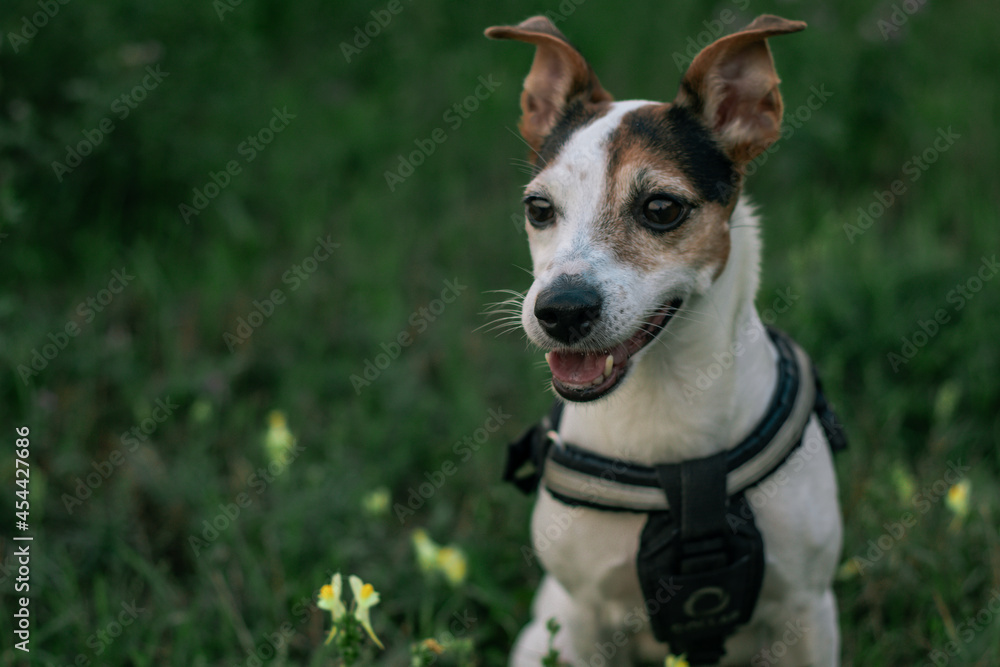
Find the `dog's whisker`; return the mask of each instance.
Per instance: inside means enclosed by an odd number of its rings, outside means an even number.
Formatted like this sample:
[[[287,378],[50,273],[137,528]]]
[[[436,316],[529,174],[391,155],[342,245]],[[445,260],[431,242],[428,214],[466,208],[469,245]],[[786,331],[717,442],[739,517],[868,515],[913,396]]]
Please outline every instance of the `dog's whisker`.
[[[485,290],[484,293],[502,293],[511,294],[517,296],[522,296],[525,294],[516,290],[508,289],[496,289],[492,290]]]
[[[524,173],[533,178],[541,171],[541,167],[539,165],[531,163],[530,161],[518,158],[511,158],[510,161],[520,172]]]
[[[521,327],[521,318],[520,313],[511,312],[506,314],[496,313],[490,313],[487,321],[478,328],[489,327],[510,327],[514,328]]]
[[[483,293],[492,294],[508,294],[515,298],[524,298],[524,293],[513,290],[505,289],[501,289],[499,290],[490,290]]]
[[[485,323],[483,326],[491,326],[495,328],[504,327],[516,328],[521,326],[520,318],[510,317],[505,318]]]
[[[490,303],[486,305],[515,305],[519,304],[523,301],[524,297],[521,295],[516,295],[509,298],[494,302],[490,302]]]
[[[514,310],[520,308],[523,302],[523,298],[514,297],[500,301],[494,302],[488,304],[484,304],[492,309],[505,308]]]
[[[543,164],[547,166],[547,162],[541,154],[536,150],[518,133],[512,130],[509,126],[505,126],[505,130],[506,129],[529,148],[531,152],[535,154],[541,162]]]
[[[514,267],[519,269],[525,272],[534,279],[534,275],[532,270],[526,268],[516,264],[512,264]]]
[[[483,331],[488,333],[490,332],[499,331],[498,336],[517,331],[520,327],[519,323],[507,322],[490,322],[482,325],[474,329],[473,332],[478,332]]]
[[[486,324],[516,326],[520,326],[521,320],[519,316],[511,314],[489,320]]]
[[[490,316],[506,314],[516,314],[522,312],[518,304],[508,303],[489,304],[485,311],[478,313],[481,315]]]
[[[491,308],[479,313],[480,315],[492,318],[498,318],[504,316],[520,317],[521,309],[516,307],[508,308],[503,308],[499,307]]]

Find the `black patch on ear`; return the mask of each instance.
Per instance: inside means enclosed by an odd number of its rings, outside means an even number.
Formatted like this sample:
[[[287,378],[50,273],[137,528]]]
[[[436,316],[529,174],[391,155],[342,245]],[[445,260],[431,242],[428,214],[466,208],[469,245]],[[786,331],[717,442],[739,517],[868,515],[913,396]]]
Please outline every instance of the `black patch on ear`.
[[[580,100],[575,100],[566,106],[554,127],[544,139],[539,152],[539,156],[543,167],[557,155],[569,139],[575,132],[606,113],[608,105],[604,104],[596,105],[592,104],[586,105]]]
[[[700,95],[691,85],[685,77],[681,82],[680,86],[687,95],[690,101],[685,105],[691,109],[693,113],[700,115],[703,111],[704,105],[703,101]]]
[[[617,171],[621,157],[618,153],[638,143],[660,154],[678,166],[691,181],[697,191],[705,201],[727,204],[738,189],[739,176],[732,161],[717,143],[707,128],[686,108],[673,105],[664,111],[664,107],[641,107],[626,115],[611,140],[612,150],[608,168]]]

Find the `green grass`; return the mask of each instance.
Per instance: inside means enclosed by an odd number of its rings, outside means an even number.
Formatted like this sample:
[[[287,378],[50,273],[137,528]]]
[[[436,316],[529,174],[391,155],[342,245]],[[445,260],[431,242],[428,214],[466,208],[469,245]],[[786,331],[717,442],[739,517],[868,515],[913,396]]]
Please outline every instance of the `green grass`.
[[[539,570],[521,557],[531,502],[499,483],[504,443],[546,410],[545,374],[517,334],[498,338],[480,329],[490,290],[527,288],[525,235],[512,223],[525,175],[511,162],[525,153],[514,133],[520,84],[532,58],[528,47],[483,39],[482,28],[558,8],[558,3],[519,2],[507,7],[411,2],[348,64],[339,45],[386,3],[244,1],[220,21],[211,3],[70,2],[15,53],[9,36],[39,5],[18,0],[0,8],[0,357],[0,399],[7,446],[17,425],[31,427],[31,664],[240,665],[271,637],[279,647],[269,664],[335,664],[322,642],[330,619],[305,607],[334,570],[358,574],[383,594],[372,618],[387,647],[380,664],[408,664],[409,643],[447,631],[457,614],[476,619],[460,636],[473,639],[479,665],[499,665],[525,620]],[[761,307],[776,288],[802,295],[776,322],[809,349],[848,428],[852,448],[837,460],[846,530],[844,560],[862,556],[909,510],[917,519],[870,568],[838,583],[845,665],[923,665],[957,637],[956,665],[1000,665],[1000,618],[970,634],[964,630],[1000,586],[999,492],[1000,280],[989,280],[960,308],[951,293],[1000,248],[995,11],[964,1],[947,8],[929,2],[885,41],[876,22],[893,9],[854,0],[834,6],[751,4],[730,29],[765,11],[809,21],[807,32],[772,40],[788,117],[807,102],[813,85],[833,95],[786,139],[748,183],[764,217],[765,255]],[[723,10],[748,4],[600,3],[591,0],[559,23],[618,98],[672,99],[680,76],[671,57]],[[458,591],[420,576],[409,541],[416,527],[468,552],[469,579]],[[262,439],[270,410],[281,409],[304,451],[261,489],[255,471],[269,463]],[[363,514],[361,497],[384,485],[398,504],[451,463],[455,470],[406,521]],[[933,488],[955,460],[971,467],[971,512],[958,531]],[[60,183],[50,166],[108,117],[115,129]],[[405,181],[388,190],[385,174],[438,127],[447,138]],[[187,225],[178,209],[234,159],[241,172]],[[843,229],[899,178],[907,189],[853,244]],[[223,337],[277,289],[285,299],[232,353]],[[17,371],[72,321],[80,332],[27,384]],[[456,128],[443,114],[491,74],[501,86]],[[285,107],[295,118],[249,163],[239,146]],[[351,381],[404,331],[413,339],[373,382],[356,393]],[[111,107],[158,63],[169,74],[123,119]],[[949,320],[895,373],[890,358],[941,308]],[[961,136],[914,182],[905,166],[949,127]],[[251,500],[196,556],[189,541],[244,492]],[[454,446],[484,425],[492,408],[512,415],[467,461]],[[14,459],[0,456],[5,535],[13,534]],[[327,236],[340,246],[305,279],[283,281]],[[88,305],[123,267],[136,278],[88,321]],[[108,461],[121,461],[70,514],[64,499]],[[168,399],[177,406],[143,441],[122,438]],[[2,607],[14,609],[13,541],[3,539]],[[10,647],[14,619],[0,614],[3,664],[30,664]],[[420,313],[440,296],[449,279],[467,287],[437,315]],[[134,600],[136,617],[109,645],[100,639]],[[899,470],[913,477],[915,490],[899,495]]]

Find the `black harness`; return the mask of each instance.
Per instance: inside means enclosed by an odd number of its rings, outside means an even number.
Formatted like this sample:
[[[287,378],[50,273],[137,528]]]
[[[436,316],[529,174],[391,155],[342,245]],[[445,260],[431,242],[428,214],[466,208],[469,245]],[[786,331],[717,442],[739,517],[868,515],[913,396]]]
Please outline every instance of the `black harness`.
[[[788,336],[772,329],[767,330],[778,352],[778,380],[767,411],[750,434],[733,448],[708,457],[650,467],[605,457],[561,441],[558,432],[564,403],[556,402],[549,415],[509,446],[504,479],[529,494],[542,482],[553,497],[566,504],[608,511],[649,513],[641,535],[636,567],[656,640],[669,644],[673,654],[685,654],[691,665],[712,665],[722,659],[725,639],[750,619],[760,591],[764,570],[764,546],[745,492],[777,470],[799,446],[811,416],[815,414],[834,453],[848,446],[843,428],[824,397],[818,377],[806,354]]]

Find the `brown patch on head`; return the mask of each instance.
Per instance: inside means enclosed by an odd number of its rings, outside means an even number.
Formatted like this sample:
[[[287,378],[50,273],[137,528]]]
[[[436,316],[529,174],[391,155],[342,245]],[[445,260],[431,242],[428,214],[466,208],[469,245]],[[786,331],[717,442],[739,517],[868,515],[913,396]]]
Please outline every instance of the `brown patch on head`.
[[[581,54],[545,16],[534,16],[515,26],[494,26],[484,31],[487,36],[496,39],[509,39],[526,42],[536,46],[535,58],[525,80],[521,100],[522,116],[519,126],[522,135],[534,152],[531,159],[535,161],[535,154],[540,154],[544,161],[546,152],[553,153],[545,145],[561,123],[576,127],[583,121],[587,122],[606,110],[607,105],[613,98],[601,85],[593,70]],[[558,133],[563,138],[555,142],[557,151],[568,135],[564,129]]]
[[[685,109],[666,104],[648,104],[625,114],[608,141],[607,189],[597,231],[597,240],[611,247],[618,260],[649,270],[662,263],[665,253],[696,269],[712,265],[716,276],[721,272],[728,258],[730,246],[728,221],[737,200],[740,176],[732,162],[703,125]],[[674,229],[663,232],[653,231],[643,224],[643,205],[655,195],[668,196],[683,204],[689,211],[684,222]]]
[[[733,184],[740,180],[733,163],[706,127],[685,108],[669,104],[652,104],[643,106],[624,115],[609,142],[608,181],[614,181],[622,164],[642,162],[651,165],[681,171],[701,200],[727,203],[735,194]]]

